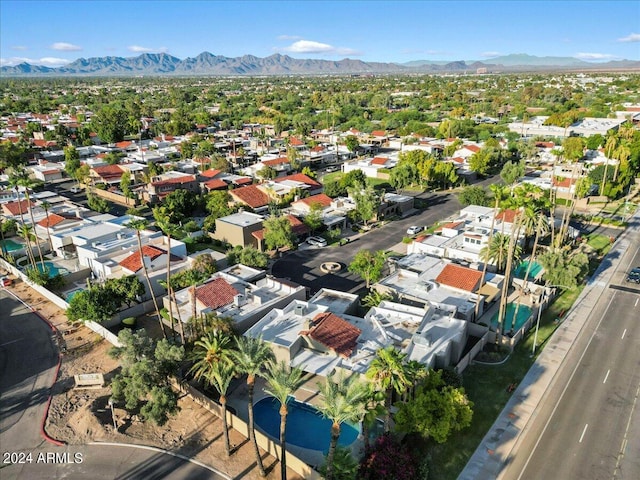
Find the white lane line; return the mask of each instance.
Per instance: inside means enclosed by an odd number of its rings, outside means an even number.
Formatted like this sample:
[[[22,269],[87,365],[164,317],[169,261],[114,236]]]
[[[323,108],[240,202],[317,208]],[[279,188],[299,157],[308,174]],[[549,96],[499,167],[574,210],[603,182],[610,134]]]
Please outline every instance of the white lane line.
[[[624,339],[625,335],[626,335],[627,329],[624,329],[623,333],[622,334],[621,339]]]
[[[640,298],[637,298],[635,302],[634,307],[637,307],[640,300]]]
[[[0,347],[5,347],[3,346],[9,345],[13,343],[19,342],[19,341],[23,340],[23,338],[19,338],[19,339],[14,340],[0,344]]]
[[[606,383],[607,380],[610,373],[610,370],[608,370],[602,383],[604,383],[602,384]]]
[[[579,443],[582,443],[584,437],[587,429],[588,428],[588,424],[585,424],[585,426],[579,440]]]
[[[621,461],[624,456],[626,452],[628,434],[632,419],[640,393],[640,383],[636,391],[636,392],[629,416],[625,430],[619,454],[618,453],[616,465],[613,474],[613,479],[616,480],[618,472],[620,468]]]

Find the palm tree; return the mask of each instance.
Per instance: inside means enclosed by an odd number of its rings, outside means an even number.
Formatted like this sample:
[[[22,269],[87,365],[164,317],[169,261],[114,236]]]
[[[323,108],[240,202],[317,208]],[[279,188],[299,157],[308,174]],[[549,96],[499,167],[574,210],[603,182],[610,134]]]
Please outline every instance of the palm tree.
[[[44,270],[44,261],[41,248],[40,243],[35,230],[35,220],[34,220],[32,204],[30,200],[29,190],[33,188],[35,183],[28,175],[23,169],[19,174],[18,184],[24,188],[25,193],[25,197],[27,201],[27,207],[29,214],[35,237],[36,246],[39,254],[40,264],[42,269]]]
[[[44,200],[41,202],[41,206],[45,212],[46,216],[47,230],[47,235],[50,248],[50,249],[53,254],[53,246],[50,234],[49,217],[49,211],[51,207],[51,205],[48,201]]]
[[[232,345],[230,337],[210,333],[196,341],[190,357],[195,362],[188,372],[193,375],[196,380],[204,379],[206,381],[211,378],[212,372],[216,365],[223,363],[232,364]]]
[[[236,368],[234,364],[227,362],[219,362],[214,365],[208,378],[206,378],[211,385],[216,389],[220,396],[220,403],[222,407],[222,419],[224,432],[226,456],[229,457],[231,453],[230,448],[229,429],[227,419],[227,392],[231,383],[235,376],[236,372]]]
[[[153,214],[156,221],[156,226],[164,232],[167,238],[167,250],[166,273],[167,292],[169,297],[169,315],[171,324],[172,334],[175,341],[175,330],[173,312],[173,303],[175,300],[175,293],[171,285],[171,267],[170,263],[171,255],[171,239],[178,231],[178,227],[171,223],[171,218],[158,207],[153,209]],[[180,323],[180,334],[182,344],[185,344],[184,329],[181,320]],[[176,301],[176,307],[179,315],[179,308]]]
[[[144,258],[144,256],[141,238],[141,231],[148,227],[148,222],[144,219],[133,219],[126,223],[126,226],[136,230],[136,233],[141,263],[151,298],[153,301],[158,321],[160,325],[163,336],[166,340],[167,337],[164,325],[153,289]]]
[[[256,376],[261,374],[267,363],[273,359],[273,354],[268,345],[259,338],[254,338],[241,336],[237,338],[236,342],[237,350],[232,352],[232,356],[237,366],[239,372],[247,375],[248,399],[249,439],[253,444],[260,476],[264,477],[266,474],[255,436],[255,430],[253,404],[255,381]]]
[[[2,256],[2,257],[6,258],[8,253],[5,245],[4,228],[3,230],[5,220],[4,217],[0,216],[0,252]]]
[[[618,146],[618,139],[615,133],[612,132],[607,136],[604,149],[605,151],[605,165],[603,179],[600,191],[600,195],[604,195],[605,186],[607,182],[607,171],[608,167],[609,159],[613,158],[613,154]]]
[[[330,444],[326,464],[326,480],[332,480],[334,468],[333,464],[337,445],[341,431],[341,424],[347,422],[354,423],[362,420],[366,412],[366,404],[368,396],[368,390],[365,384],[359,381],[355,375],[347,379],[340,375],[336,378],[333,376],[327,377],[325,384],[318,384],[322,397],[317,407],[323,416],[332,421]]]
[[[511,236],[503,233],[496,233],[491,239],[488,244],[483,247],[480,251],[480,256],[485,264],[491,263],[495,264],[498,271],[503,272],[506,267],[510,240]]]
[[[281,466],[281,479],[286,480],[287,476],[286,471],[286,424],[288,412],[287,406],[294,392],[302,385],[304,372],[298,368],[291,368],[284,362],[282,361],[277,364],[271,361],[266,368],[268,372],[266,378],[268,387],[264,390],[279,401],[280,405],[279,413],[281,417],[280,430],[280,438],[281,456],[280,460]]]
[[[32,226],[22,223],[18,229],[18,234],[23,237],[26,241],[27,245],[27,255],[31,268],[36,268],[36,263],[35,259],[31,245],[31,239],[33,238],[33,234],[31,232]]]
[[[365,451],[368,451],[370,447],[370,429],[375,423],[378,417],[385,413],[384,402],[386,396],[384,392],[378,390],[373,383],[369,382],[367,385],[368,389],[365,401],[366,412],[362,422],[362,433],[364,441],[364,447]]]
[[[406,354],[400,352],[391,346],[378,350],[366,373],[366,377],[374,381],[380,391],[384,391],[386,395],[385,402],[385,411],[384,432],[390,432],[391,408],[393,392],[395,390],[397,394],[401,394],[410,383],[404,363]]]
[[[621,165],[627,161],[631,153],[630,148],[626,145],[622,144],[614,151],[614,155],[618,160],[615,167],[613,181],[615,182],[617,179],[619,168]]]

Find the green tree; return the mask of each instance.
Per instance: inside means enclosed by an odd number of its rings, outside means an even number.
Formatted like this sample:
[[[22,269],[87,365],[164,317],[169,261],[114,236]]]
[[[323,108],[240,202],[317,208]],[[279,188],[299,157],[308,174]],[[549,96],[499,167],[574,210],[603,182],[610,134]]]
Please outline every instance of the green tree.
[[[473,205],[486,206],[489,201],[487,192],[484,187],[480,186],[466,186],[458,195],[458,199],[461,205],[465,207],[469,205]]]
[[[271,180],[277,177],[278,172],[272,167],[268,165],[266,165],[260,170],[256,173],[257,175],[258,176],[264,180]]]
[[[91,121],[98,136],[104,143],[115,143],[123,140],[128,128],[128,119],[126,111],[121,105],[114,103],[110,104],[105,104],[96,111]]]
[[[231,383],[235,377],[236,373],[235,364],[223,362],[218,362],[215,365],[207,379],[208,383],[214,387],[219,394],[220,403],[222,407],[222,418],[225,443],[225,449],[227,458],[230,457],[231,451],[230,447],[229,428],[227,420],[227,393]]]
[[[87,191],[87,204],[90,209],[97,212],[101,213],[105,213],[109,211],[109,205],[107,201],[103,198]]]
[[[120,185],[120,189],[126,198],[132,198],[133,194],[131,187],[131,175],[130,171],[126,170],[121,177]]]
[[[284,247],[293,247],[294,243],[294,236],[290,221],[286,216],[271,216],[263,222],[264,232],[264,239],[266,246],[269,250],[277,250]]]
[[[418,169],[416,164],[407,162],[401,162],[396,167],[392,169],[389,178],[389,182],[394,188],[399,189],[414,185],[419,182],[420,177]]]
[[[538,262],[543,266],[544,270],[543,277],[548,285],[555,285],[570,289],[576,287],[588,271],[588,265],[589,261],[587,255],[571,249],[569,245],[561,248],[551,248],[538,256]]]
[[[193,375],[196,380],[203,380],[206,382],[210,381],[213,370],[220,363],[233,364],[232,359],[232,355],[233,351],[231,338],[225,335],[221,335],[213,332],[210,332],[194,342],[194,346],[189,358],[195,362],[188,372]]]
[[[262,375],[267,364],[274,359],[273,353],[268,345],[259,338],[254,338],[241,336],[236,339],[237,350],[232,353],[233,359],[239,372],[247,375],[248,399],[248,421],[249,439],[253,445],[260,476],[264,477],[266,474],[255,436],[255,429],[253,405],[255,382],[256,376]]]
[[[310,211],[303,219],[304,224],[310,229],[312,235],[317,230],[322,226],[323,222],[323,217],[322,213],[324,208],[320,202],[313,202],[310,206]]]
[[[349,190],[349,194],[354,201],[356,205],[355,211],[358,217],[366,224],[377,215],[381,200],[377,192],[370,186],[365,186],[361,184],[356,184],[353,188]]]
[[[487,175],[488,172],[491,165],[491,153],[489,149],[484,148],[479,151],[471,156],[468,161],[470,169],[478,174],[478,175],[483,176]]]
[[[365,307],[370,308],[379,306],[382,301],[387,301],[393,298],[390,293],[382,293],[376,290],[371,289],[367,295],[363,297],[361,304]]]
[[[353,135],[349,135],[345,138],[344,143],[347,148],[351,153],[355,153],[359,147],[359,141],[357,137]]]
[[[463,388],[455,388],[445,384],[441,377],[441,373],[432,370],[420,386],[418,386],[416,396],[405,403],[400,404],[398,412],[395,417],[397,428],[401,431],[409,433],[417,432],[425,438],[431,438],[438,443],[444,443],[452,433],[467,427],[471,424],[473,413],[473,404],[467,397]]]
[[[130,410],[140,408],[140,415],[145,420],[149,420],[159,425],[166,423],[168,417],[179,410],[177,393],[172,390],[170,383],[170,378],[177,373],[180,362],[184,359],[184,347],[172,345],[165,339],[156,342],[148,337],[144,329],[133,332],[129,329],[122,329],[118,335],[118,339],[121,346],[112,348],[108,353],[114,358],[120,360],[122,369],[114,378],[112,382],[112,394],[115,401],[125,400],[125,407]]]
[[[127,275],[118,278],[108,279],[103,286],[111,293],[113,297],[118,299],[120,303],[126,303],[127,307],[131,307],[132,303],[137,301],[138,297],[142,297],[145,292],[144,286],[140,280],[136,275]]]
[[[255,268],[265,268],[268,264],[269,257],[266,253],[262,252],[251,246],[245,247],[235,246],[234,248],[227,252],[227,261],[229,265],[240,263],[247,266]]]
[[[348,271],[356,274],[366,281],[366,289],[370,288],[371,283],[377,282],[381,278],[387,257],[387,254],[381,250],[373,253],[368,250],[359,250],[356,254],[353,260],[348,267]]]
[[[491,263],[495,265],[498,271],[504,272],[507,262],[510,239],[510,235],[499,233],[495,233],[492,238],[491,241],[480,250],[480,256],[483,262],[487,263]]]
[[[77,180],[76,174],[78,169],[81,167],[80,157],[79,153],[75,147],[71,145],[64,148],[65,172],[72,178]]]
[[[283,361],[277,363],[271,362],[268,364],[266,377],[267,385],[266,392],[277,400],[280,404],[280,408],[279,412],[281,417],[280,430],[280,441],[281,453],[280,457],[281,469],[281,479],[286,480],[287,476],[286,469],[286,426],[288,411],[287,405],[295,392],[302,384],[304,373],[300,368],[290,367]]]
[[[512,185],[525,175],[525,163],[521,161],[522,162],[509,162],[505,163],[500,173],[500,176],[503,182],[507,185]]]
[[[379,391],[385,392],[385,412],[384,431],[389,433],[390,429],[391,411],[393,392],[401,395],[410,384],[405,363],[406,354],[400,352],[391,346],[378,350],[366,373],[366,377],[373,381]]]
[[[366,412],[367,387],[355,375],[345,379],[343,375],[333,376],[328,376],[325,382],[317,384],[322,396],[317,408],[324,417],[329,419],[332,423],[330,444],[326,462],[326,480],[332,480],[333,478],[335,452],[341,431],[341,425],[346,422],[357,423],[361,421]]]

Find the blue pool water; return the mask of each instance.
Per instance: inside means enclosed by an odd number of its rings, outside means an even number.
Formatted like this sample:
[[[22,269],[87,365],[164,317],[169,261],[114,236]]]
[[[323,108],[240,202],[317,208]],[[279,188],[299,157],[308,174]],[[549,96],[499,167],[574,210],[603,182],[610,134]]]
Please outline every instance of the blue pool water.
[[[504,325],[502,330],[505,334],[512,330],[516,333],[531,315],[532,310],[529,306],[523,305],[519,306],[516,320],[514,321],[514,315],[516,307],[515,303],[509,303],[507,306],[503,323]],[[493,317],[491,323],[492,327],[496,328],[498,323],[498,318],[499,312],[496,312]]]
[[[49,278],[53,278],[54,277],[60,273],[59,268],[55,266],[52,262],[44,262],[44,266],[39,262],[38,261],[36,265],[39,271],[43,272],[47,267],[49,271]]]
[[[24,248],[24,245],[21,244],[14,241],[10,239],[5,239],[4,241],[0,240],[0,242],[4,247],[7,252],[12,252]]]
[[[82,288],[77,288],[67,293],[65,299],[68,304],[74,296],[78,293],[85,290]]]
[[[322,416],[316,409],[309,405],[292,400],[288,404],[286,439],[288,443],[298,446],[327,453],[330,441],[332,422]],[[271,437],[278,441],[280,430],[280,404],[274,397],[268,397],[261,400],[254,405],[254,414],[256,424]],[[355,441],[359,433],[358,429],[351,424],[343,423],[341,427],[341,434],[337,445],[347,446]]]
[[[537,279],[543,269],[542,265],[534,261],[531,266],[529,271],[528,280]],[[529,263],[528,261],[524,261],[515,269],[514,274],[516,278],[524,279]]]

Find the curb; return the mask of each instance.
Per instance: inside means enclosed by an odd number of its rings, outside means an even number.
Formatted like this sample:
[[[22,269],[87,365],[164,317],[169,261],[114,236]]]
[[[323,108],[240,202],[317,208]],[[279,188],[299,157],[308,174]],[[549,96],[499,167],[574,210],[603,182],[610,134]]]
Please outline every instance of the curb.
[[[106,442],[88,442],[87,445],[100,446],[109,446],[122,447],[135,448],[157,452],[169,455],[199,466],[208,470],[228,480],[232,480],[232,477],[229,476],[208,465],[180,454],[174,453],[173,452],[156,447],[124,443]]]

